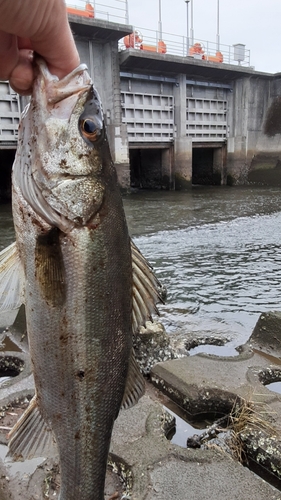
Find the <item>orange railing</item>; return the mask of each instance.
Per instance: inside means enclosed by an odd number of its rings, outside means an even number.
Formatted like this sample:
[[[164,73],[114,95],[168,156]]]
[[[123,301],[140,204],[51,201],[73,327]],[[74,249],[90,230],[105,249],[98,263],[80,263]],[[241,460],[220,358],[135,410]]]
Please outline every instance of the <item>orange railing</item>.
[[[94,12],[94,8],[90,3],[86,3],[85,10],[74,7],[67,6],[67,12],[70,14],[76,15],[78,16],[90,18],[94,18],[95,17]]]

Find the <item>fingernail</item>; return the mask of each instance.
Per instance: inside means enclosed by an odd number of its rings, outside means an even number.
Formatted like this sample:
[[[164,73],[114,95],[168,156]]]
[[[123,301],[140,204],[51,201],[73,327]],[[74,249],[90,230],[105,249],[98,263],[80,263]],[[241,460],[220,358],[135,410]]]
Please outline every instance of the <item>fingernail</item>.
[[[32,62],[34,58],[34,51],[30,50],[29,50],[27,54],[27,57],[30,62]]]

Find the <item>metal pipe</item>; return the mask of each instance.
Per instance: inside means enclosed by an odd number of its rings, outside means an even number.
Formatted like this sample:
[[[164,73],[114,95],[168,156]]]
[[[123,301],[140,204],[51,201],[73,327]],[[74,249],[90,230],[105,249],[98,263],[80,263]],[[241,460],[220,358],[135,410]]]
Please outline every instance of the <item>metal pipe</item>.
[[[191,0],[191,26],[190,31],[191,45],[194,45],[194,35],[193,18],[193,0]]]
[[[159,0],[159,19],[158,26],[159,36],[159,40],[162,40],[162,24],[161,7],[161,0]]]
[[[126,7],[125,20],[126,24],[129,24],[129,13],[128,4],[128,0],[126,0]]]
[[[186,50],[186,54],[188,57],[189,53],[189,4],[190,0],[185,0],[187,9],[187,35]]]
[[[217,0],[217,33],[216,37],[217,45],[217,51],[221,50],[220,49],[220,42],[219,25],[219,0]]]

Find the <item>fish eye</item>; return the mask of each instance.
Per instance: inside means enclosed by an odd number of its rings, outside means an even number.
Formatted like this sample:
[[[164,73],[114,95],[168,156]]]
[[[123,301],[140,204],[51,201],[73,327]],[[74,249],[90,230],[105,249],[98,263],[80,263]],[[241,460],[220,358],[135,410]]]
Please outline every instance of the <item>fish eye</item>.
[[[80,128],[82,136],[86,139],[90,140],[91,142],[95,142],[100,138],[101,132],[100,128],[97,125],[94,120],[90,118],[87,118],[80,121]]]

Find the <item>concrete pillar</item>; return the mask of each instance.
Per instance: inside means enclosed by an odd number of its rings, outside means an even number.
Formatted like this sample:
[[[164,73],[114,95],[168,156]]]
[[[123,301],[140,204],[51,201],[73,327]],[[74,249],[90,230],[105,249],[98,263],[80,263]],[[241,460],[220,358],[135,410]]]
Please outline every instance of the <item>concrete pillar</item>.
[[[127,126],[122,123],[120,78],[119,59],[118,46],[117,42],[104,43],[103,54],[104,74],[103,89],[106,94],[104,105],[106,116],[108,134],[112,157],[114,163],[117,171],[118,181],[121,188],[125,190],[130,189],[130,176],[129,149],[127,133]]]
[[[111,151],[112,159],[115,165],[117,173],[118,179],[119,184],[122,190],[128,190],[130,187],[130,170],[129,153],[129,149],[127,133],[127,126],[124,124],[115,125],[117,124],[111,124],[107,126],[107,133]]]
[[[130,188],[130,177],[129,150],[127,132],[127,127],[122,122],[119,57],[117,41],[110,41],[102,43],[94,40],[84,40],[76,40],[77,46],[81,59],[87,63],[93,81],[101,97],[107,130],[108,137],[112,158],[116,168],[119,182],[121,188],[126,190]]]
[[[249,77],[239,79],[235,82],[233,92],[229,97],[229,118],[230,130],[227,147],[228,179],[228,183],[243,183],[247,178],[248,173],[247,156],[247,150],[249,119],[248,113],[249,109],[250,91],[251,82]]]
[[[221,181],[221,185],[227,185],[227,144],[225,143],[222,147],[222,166]]]
[[[220,179],[220,184],[222,185],[226,185],[227,183],[226,162],[226,145],[224,144],[223,143],[222,147],[214,149],[213,158],[213,173],[215,177]]]
[[[175,141],[175,156],[174,160],[175,164],[174,172],[175,184],[175,190],[186,189],[191,188],[192,184],[192,139],[187,137],[181,137]]]
[[[167,190],[174,189],[173,163],[174,149],[175,148],[171,147],[166,149],[166,148],[161,151],[161,156],[162,178],[162,188]]]
[[[175,116],[176,134],[174,144],[174,169],[175,189],[183,189],[190,188],[192,184],[192,139],[186,136],[186,75],[180,74],[178,77],[178,85],[175,89]]]

